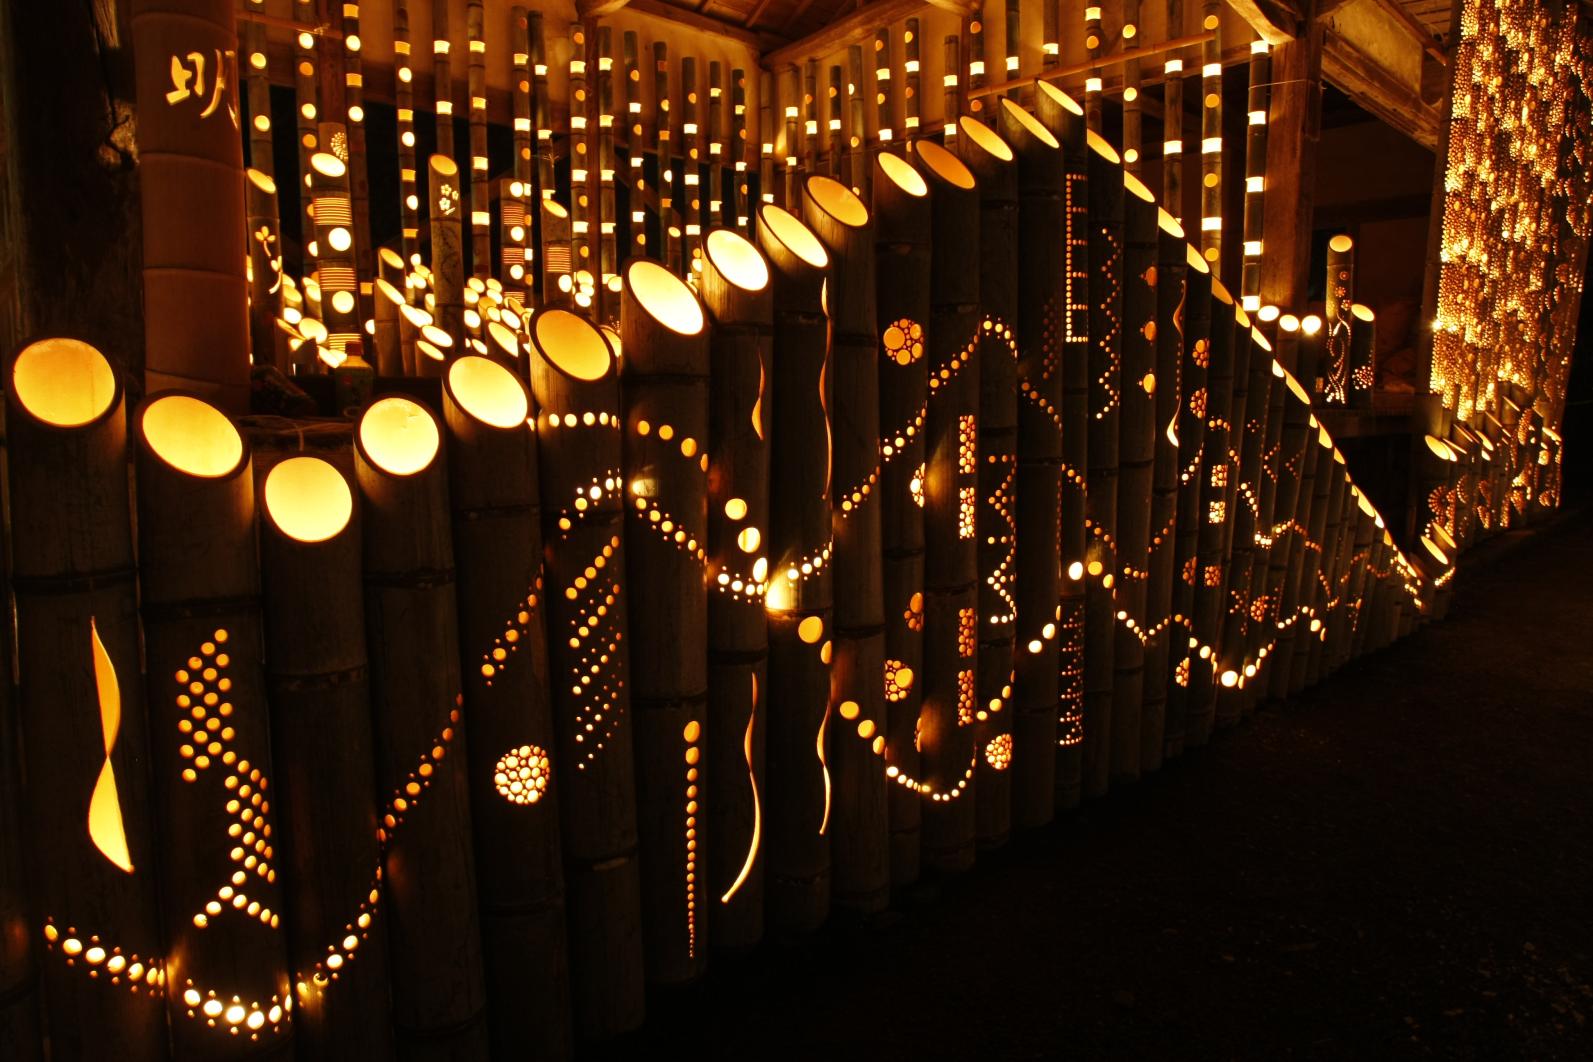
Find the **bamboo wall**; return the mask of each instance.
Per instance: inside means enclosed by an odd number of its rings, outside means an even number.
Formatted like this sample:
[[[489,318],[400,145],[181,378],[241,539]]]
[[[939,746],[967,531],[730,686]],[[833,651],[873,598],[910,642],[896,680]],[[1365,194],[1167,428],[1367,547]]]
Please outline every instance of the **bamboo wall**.
[[[235,365],[209,386],[132,397],[101,352],[71,339],[42,339],[9,354],[5,377],[22,828],[1,836],[0,911],[25,911],[25,934],[0,948],[0,987],[38,967],[51,1057],[558,1058],[642,1023],[648,988],[699,979],[715,954],[818,928],[833,909],[874,912],[923,874],[963,871],[1006,838],[1151,771],[1254,711],[1444,613],[1463,546],[1502,525],[1504,460],[1522,418],[1433,432],[1418,450],[1419,486],[1437,518],[1402,547],[1316,417],[1315,380],[1341,379],[1348,403],[1372,333],[1341,247],[1329,325],[1257,308],[1249,270],[1221,270],[1260,249],[1254,84],[1249,136],[1229,143],[1208,114],[1198,152],[1110,142],[1100,74],[1076,69],[1080,98],[1036,76],[1087,49],[1036,5],[1012,5],[1011,35],[932,11],[876,32],[872,53],[796,72],[718,42],[681,56],[678,26],[652,40],[645,15],[571,24],[568,12],[404,1],[343,12],[337,34],[284,35],[280,21],[250,22],[241,57],[295,47],[299,148],[268,172],[187,165],[146,192],[146,210],[196,240],[217,223],[246,233],[246,290],[226,287],[237,334],[215,357],[255,367],[257,415],[236,409]],[[217,112],[170,92],[200,90],[173,12],[229,22],[230,5],[172,0],[135,28],[144,107],[194,106],[160,131],[184,156],[202,155],[238,77],[216,89]],[[361,145],[362,73],[393,62],[399,140]],[[369,155],[400,159],[393,246],[369,247]],[[1186,23],[1176,1],[1127,34],[1118,6],[1089,28],[1102,61]],[[1244,255],[1223,256],[1224,197],[1201,192],[1246,173]],[[289,261],[280,235],[287,187],[309,211],[305,261]],[[1212,11],[1207,63],[1266,52],[1223,37],[1232,15]],[[515,157],[491,154],[492,86],[504,85]],[[430,105],[468,123],[437,122],[439,154],[418,158],[410,134]],[[189,309],[159,305],[152,338]],[[237,136],[264,133],[242,108]]]

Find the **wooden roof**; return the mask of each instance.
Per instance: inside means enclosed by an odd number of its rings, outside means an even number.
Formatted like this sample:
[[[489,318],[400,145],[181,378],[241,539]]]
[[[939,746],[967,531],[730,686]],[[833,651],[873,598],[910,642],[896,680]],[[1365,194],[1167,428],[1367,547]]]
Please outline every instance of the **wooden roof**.
[[[663,0],[663,3],[743,29],[787,41],[807,36],[860,6],[866,0]]]

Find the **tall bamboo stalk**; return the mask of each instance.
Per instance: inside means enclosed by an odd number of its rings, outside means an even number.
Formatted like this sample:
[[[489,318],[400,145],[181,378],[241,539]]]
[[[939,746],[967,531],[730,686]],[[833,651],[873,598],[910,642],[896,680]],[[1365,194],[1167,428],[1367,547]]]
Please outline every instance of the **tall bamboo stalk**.
[[[1242,241],[1241,306],[1247,312],[1253,314],[1260,310],[1261,258],[1263,251],[1265,182],[1268,122],[1271,92],[1271,62],[1267,42],[1259,38],[1251,44],[1251,56],[1248,71],[1247,129]]]
[[[1184,102],[1183,59],[1177,51],[1168,53],[1164,59],[1163,141],[1161,204],[1183,228],[1184,214]],[[1182,36],[1184,24],[1183,0],[1165,0],[1165,24],[1168,40]]]
[[[139,665],[139,635],[127,473],[125,395],[109,361],[97,349],[72,339],[42,339],[24,347],[8,362],[6,391],[13,590],[17,641],[18,713],[25,762],[41,766],[27,775],[24,791],[29,883],[34,902],[29,935],[44,942],[37,959],[53,1057],[165,1059],[164,969],[162,965],[148,787],[148,734]]]
[[[1351,329],[1347,402],[1353,408],[1368,409],[1372,407],[1376,380],[1375,336],[1375,313],[1364,303],[1351,303]]]
[[[451,41],[449,21],[449,0],[432,0],[432,35],[434,98],[437,154],[455,159],[453,105],[453,85],[451,67]]]
[[[370,229],[370,201],[365,124],[364,87],[361,53],[363,42],[361,36],[358,3],[350,2],[342,5],[343,54],[341,64],[343,71],[348,165],[355,241],[355,264],[358,277],[359,320],[362,324],[373,312],[375,258]]]
[[[319,77],[317,72],[319,37],[307,29],[300,29],[293,37],[293,59],[298,162],[295,177],[299,182],[301,249],[300,275],[307,278],[313,274],[315,266],[310,237],[315,223],[311,198],[304,193],[304,181],[311,172],[310,159],[320,147],[318,135],[319,103],[318,97]],[[294,0],[293,10],[295,21],[302,26],[313,26],[318,24],[314,0]]]
[[[250,341],[252,361],[255,365],[275,365],[285,372],[290,371],[289,353],[276,322],[281,315],[283,304],[283,256],[276,184],[268,173],[250,167],[246,174],[246,209],[248,234]]]
[[[311,157],[310,189],[314,200],[316,223],[314,236],[317,249],[317,277],[321,298],[322,317],[328,333],[323,346],[333,354],[333,368],[340,362],[349,344],[360,340],[364,333],[359,315],[357,249],[348,163],[348,150],[343,126],[333,123],[321,123],[319,138],[333,150],[317,153]]]
[[[1223,127],[1222,110],[1223,87],[1221,9],[1220,0],[1203,0],[1202,29],[1212,35],[1202,44],[1201,203],[1201,252],[1214,275],[1221,272],[1224,213]]]
[[[1133,58],[1123,62],[1122,88],[1123,160],[1125,169],[1132,175],[1140,176],[1143,166],[1143,115],[1140,97],[1141,59]],[[1123,0],[1121,38],[1124,49],[1132,49],[1140,31],[1140,0]]]
[[[1351,333],[1355,325],[1351,309],[1354,304],[1354,242],[1350,236],[1340,233],[1328,241],[1325,307],[1325,339],[1323,345],[1324,360],[1318,372],[1322,380],[1321,393],[1327,404],[1345,404],[1349,395],[1351,368]]]
[[[397,155],[399,171],[400,246],[405,271],[418,264],[419,246],[419,197],[417,176],[412,55],[409,0],[395,0],[393,53],[395,110],[395,121],[398,138]]]
[[[482,279],[491,275],[490,166],[488,155],[486,102],[486,44],[483,25],[484,7],[482,0],[466,0],[466,25],[468,56],[467,80],[470,175],[469,206],[472,256],[471,275]]]

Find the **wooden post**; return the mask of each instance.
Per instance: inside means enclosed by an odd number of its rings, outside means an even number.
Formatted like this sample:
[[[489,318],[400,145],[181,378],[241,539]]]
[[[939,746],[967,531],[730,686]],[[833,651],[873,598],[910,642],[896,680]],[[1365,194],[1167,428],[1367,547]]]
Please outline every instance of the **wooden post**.
[[[545,308],[532,316],[530,373],[541,461],[539,482],[543,522],[549,656],[557,746],[551,761],[559,791],[571,941],[572,994],[577,1034],[590,1040],[611,1037],[639,1025],[643,1017],[643,966],[631,706],[627,587],[623,533],[619,379],[616,355],[601,330],[567,310]]]
[[[889,903],[890,881],[887,785],[882,763],[888,724],[884,682],[885,650],[882,557],[879,337],[876,331],[875,240],[873,221],[862,201],[845,185],[830,177],[812,176],[804,184],[804,219],[827,251],[830,262],[826,306],[830,320],[830,361],[832,464],[830,486],[834,556],[834,613],[830,716],[836,733],[831,742],[834,785],[833,895],[837,906],[871,914]]]
[[[1143,676],[1144,694],[1141,711],[1141,770],[1146,773],[1159,769],[1164,757],[1170,661],[1177,637],[1173,625],[1173,589],[1176,576],[1176,536],[1181,438],[1178,431],[1182,410],[1183,317],[1186,306],[1187,255],[1183,229],[1164,207],[1158,215],[1155,330],[1155,448],[1145,630],[1147,638]]]
[[[1115,631],[1116,627],[1114,593],[1117,577],[1117,509],[1121,374],[1124,187],[1119,156],[1102,137],[1094,136],[1088,140],[1088,212],[1091,266],[1088,283],[1090,311],[1086,524],[1089,535],[1085,561],[1086,595],[1085,614],[1083,796],[1094,797],[1105,794],[1110,781]]]
[[[1158,213],[1153,195],[1137,177],[1125,173],[1124,228],[1119,451],[1117,554],[1112,572],[1117,583],[1115,598],[1110,756],[1110,778],[1132,780],[1140,777],[1147,629],[1151,626],[1148,601],[1154,475],[1157,444],[1156,397],[1159,381],[1156,374]]]
[[[392,396],[374,399],[361,414],[355,434],[355,465],[362,515],[365,609],[372,701],[382,708],[373,714],[378,786],[386,801],[381,823],[396,1036],[408,1053],[417,1049],[450,1058],[487,1056],[486,1000],[473,861],[453,563],[454,556],[440,426],[432,413],[409,398]]]
[[[1015,318],[1017,414],[1015,509],[1009,492],[1006,503],[1015,525],[1014,569],[1005,584],[1013,602],[1016,655],[1011,697],[1012,819],[1019,829],[1041,826],[1053,819],[1055,806],[1059,657],[1059,534],[1062,444],[1063,312],[1066,250],[1062,151],[1058,139],[1048,127],[1012,101],[1001,102],[1001,128],[1016,154],[1018,187]]]
[[[527,1050],[552,1059],[570,1055],[570,997],[558,807],[563,799],[550,764],[555,742],[546,630],[549,603],[544,577],[536,434],[527,428],[531,401],[524,385],[498,361],[467,355],[450,364],[444,377],[442,404],[446,429],[464,712],[471,733],[467,751],[491,1043],[495,1054]]]
[[[914,144],[929,184],[933,239],[927,352],[930,386],[925,425],[925,568],[923,705],[919,729],[925,792],[931,801],[924,814],[922,856],[927,865],[944,872],[971,869],[975,852],[975,798],[970,789],[977,762],[973,741],[976,705],[977,603],[976,595],[978,350],[980,334],[978,249],[979,211],[975,177],[960,160],[930,140]]]
[[[888,703],[885,752],[887,776],[899,783],[890,787],[889,806],[891,880],[898,887],[913,883],[919,876],[922,802],[917,791],[899,781],[920,776],[920,756],[916,741],[922,698],[923,653],[924,519],[922,484],[924,453],[923,431],[928,391],[926,350],[931,272],[929,188],[920,172],[901,156],[883,152],[876,156],[872,185],[876,243],[876,321],[881,340],[882,367],[879,384],[882,467],[880,481],[885,623],[884,693]]]
[[[1089,366],[1088,361],[1090,248],[1088,206],[1088,154],[1084,107],[1046,81],[1036,87],[1036,115],[1060,142],[1063,156],[1062,200],[1063,204],[1062,289],[1059,317],[1062,388],[1061,420],[1060,571],[1058,722],[1054,803],[1057,809],[1076,807],[1082,793],[1083,743],[1085,569],[1087,538],[1085,519],[1085,477],[1088,461]]]
[[[262,814],[278,808],[288,911],[288,954],[296,988],[293,1010],[298,1056],[311,1058],[388,1057],[393,1050],[378,809],[360,569],[361,538],[352,495],[343,473],[318,456],[290,456],[271,467],[262,487],[261,551],[267,674],[276,778],[272,787],[239,785],[238,794]]]
[[[1018,175],[1011,146],[982,121],[964,115],[957,143],[963,160],[976,179],[980,202],[979,259],[980,324],[976,360],[979,367],[978,414],[972,459],[976,466],[978,506],[976,520],[978,664],[972,729],[976,767],[976,837],[981,848],[994,848],[1007,841],[1011,823],[1011,714],[1007,709],[1013,693],[1016,602],[1013,593],[1017,552],[1016,497],[1018,406],[1016,323],[1018,318]],[[993,121],[1006,108],[998,102]]]
[[[822,296],[831,261],[814,233],[786,209],[766,203],[758,212],[757,243],[771,264],[774,324],[771,385],[773,390],[769,474],[772,485],[768,531],[770,575],[766,596],[769,639],[767,777],[767,918],[777,930],[810,933],[826,920],[830,906],[832,781],[829,764],[832,541],[829,483],[833,457],[828,413],[829,367]]]
[[[124,392],[110,364],[97,349],[72,339],[42,339],[23,347],[7,365],[7,415],[12,566],[17,642],[18,711],[24,761],[31,765],[24,792],[34,922],[27,931],[44,945],[37,955],[53,1058],[166,1058],[164,979],[156,905],[157,880],[148,804],[148,735],[140,677],[134,562],[127,484]]]
[[[628,583],[630,592],[631,684],[637,748],[637,798],[643,880],[643,923],[649,980],[669,985],[694,980],[705,971],[707,951],[707,830],[708,787],[702,772],[708,687],[706,586],[709,338],[702,306],[686,283],[650,259],[632,259],[624,268],[619,327],[623,352],[622,471],[627,499]]]
[[[147,399],[135,416],[142,595],[158,814],[168,839],[161,860],[168,1010],[174,1042],[183,1058],[235,1057],[244,1042],[251,1057],[281,1057],[291,1052],[290,982],[285,941],[280,929],[283,907],[276,815],[239,798],[242,789],[275,792],[263,664],[255,492],[251,455],[231,422],[211,405],[184,394],[168,393]]]
[[[137,89],[145,325],[145,383],[147,392],[173,386],[193,388],[231,411],[248,409],[249,369],[243,162],[238,109],[236,4],[231,0],[134,0],[130,17]]]
[[[764,601],[769,578],[767,547],[770,496],[768,384],[772,373],[773,299],[768,261],[751,242],[731,230],[717,229],[707,235],[700,291],[711,320],[708,476],[708,667],[707,772],[718,781],[708,809],[708,908],[715,947],[747,949],[762,939],[764,920],[763,806],[766,800],[766,757],[768,678],[768,640]]]

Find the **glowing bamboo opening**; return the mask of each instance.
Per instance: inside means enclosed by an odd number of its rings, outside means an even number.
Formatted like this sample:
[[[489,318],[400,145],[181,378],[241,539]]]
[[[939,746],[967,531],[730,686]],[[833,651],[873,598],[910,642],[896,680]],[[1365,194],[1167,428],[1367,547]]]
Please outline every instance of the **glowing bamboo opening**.
[[[716,269],[727,281],[746,291],[761,291],[768,285],[770,277],[767,263],[763,256],[752,243],[738,233],[725,229],[717,229],[709,233],[706,242],[706,253]]]
[[[651,260],[633,260],[626,268],[626,279],[639,305],[661,324],[682,335],[697,335],[703,331],[705,319],[701,304],[688,286],[678,276]]]
[[[894,154],[882,153],[878,159],[882,172],[898,187],[908,194],[918,198],[928,195],[928,187],[921,174],[909,163]]]
[[[378,468],[393,476],[411,476],[431,466],[437,455],[440,445],[440,434],[435,420],[426,409],[410,399],[397,396],[378,399],[368,407],[360,420],[358,428],[359,445],[367,458]]]
[[[956,187],[970,190],[975,187],[975,179],[964,163],[944,148],[932,141],[922,141],[914,145],[919,157],[942,179]]]
[[[578,380],[591,381],[603,379],[609,372],[614,362],[614,356],[603,334],[584,318],[563,309],[549,309],[538,314],[533,321],[533,332],[538,348],[556,369]]]
[[[275,465],[267,476],[263,491],[265,512],[276,528],[293,540],[308,544],[323,542],[337,536],[347,527],[353,512],[352,494],[344,477],[331,465],[320,458],[302,456],[289,458]]]
[[[17,356],[12,369],[12,387],[21,405],[33,416],[44,423],[61,428],[81,427],[98,419],[110,409],[116,394],[116,374],[103,354],[90,345],[74,339],[50,338],[31,343]]]
[[[828,255],[822,244],[807,226],[783,208],[768,204],[760,213],[760,221],[770,229],[771,235],[810,266],[819,269],[827,269],[829,262]]]
[[[161,397],[148,404],[141,413],[138,427],[153,453],[170,466],[188,475],[203,478],[216,478],[229,475],[237,469],[244,456],[242,439],[234,425],[224,414],[204,401],[187,395],[174,394]]]

